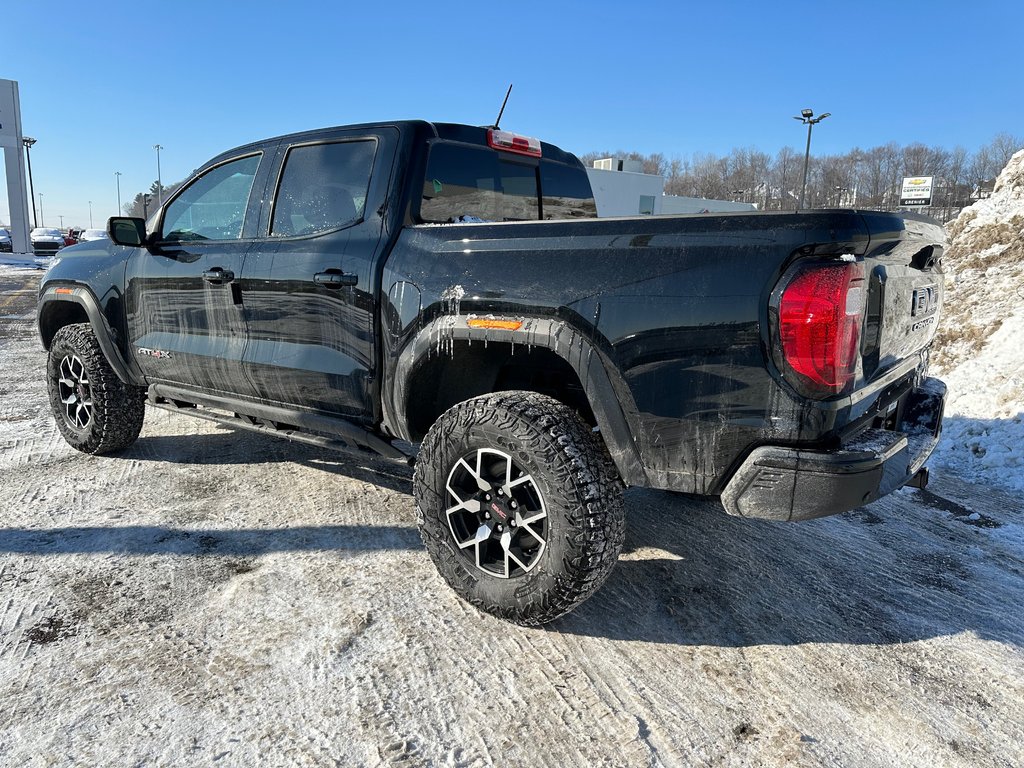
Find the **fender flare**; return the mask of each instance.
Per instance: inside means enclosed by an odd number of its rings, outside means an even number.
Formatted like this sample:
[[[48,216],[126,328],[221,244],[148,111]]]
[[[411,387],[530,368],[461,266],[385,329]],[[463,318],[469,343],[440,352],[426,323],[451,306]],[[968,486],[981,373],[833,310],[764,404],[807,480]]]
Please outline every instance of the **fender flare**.
[[[72,285],[50,284],[41,291],[37,307],[37,326],[43,346],[48,351],[49,345],[43,333],[43,318],[50,306],[59,302],[76,304],[83,308],[102,352],[119,379],[126,384],[138,386],[146,384],[144,378],[134,365],[127,360],[115,340],[115,334],[101,308],[98,300],[87,287],[80,285]]]
[[[637,441],[638,431],[629,415],[638,413],[631,394],[622,378],[608,374],[610,366],[601,352],[588,337],[563,320],[526,318],[519,330],[479,329],[467,327],[467,316],[443,315],[426,324],[404,347],[397,360],[390,400],[385,406],[394,417],[390,421],[404,432],[407,419],[408,384],[417,366],[426,359],[437,354],[444,355],[445,343],[449,341],[464,340],[482,344],[486,341],[549,349],[569,364],[579,378],[603,439],[623,481],[629,485],[647,486],[648,479]]]

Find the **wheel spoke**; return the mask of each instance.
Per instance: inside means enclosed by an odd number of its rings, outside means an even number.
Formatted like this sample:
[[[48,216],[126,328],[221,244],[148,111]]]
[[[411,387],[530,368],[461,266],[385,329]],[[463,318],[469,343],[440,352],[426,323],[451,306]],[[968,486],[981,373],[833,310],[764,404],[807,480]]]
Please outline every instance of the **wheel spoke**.
[[[483,569],[483,565],[481,562],[481,545],[488,540],[489,536],[480,537],[480,532],[478,529],[477,536],[474,540],[475,548],[475,554],[476,564],[478,568]]]
[[[509,567],[511,534],[507,531],[500,536],[500,543],[504,552],[504,574],[505,578],[508,578],[510,574],[510,567]]]
[[[520,530],[525,530],[529,534],[536,540],[543,545],[543,540],[537,532],[531,527],[529,525],[521,524],[520,526]]]
[[[507,557],[514,561],[520,567],[525,571],[529,567],[512,553],[511,549],[507,549],[506,552]]]
[[[445,486],[450,495],[460,503],[446,510],[446,514],[450,516],[456,512],[463,511],[474,513],[481,511],[482,506],[479,500],[471,498],[463,500],[450,485]]]
[[[462,542],[457,542],[458,547],[462,550],[474,545],[478,545],[482,541],[488,538],[490,532],[488,526],[482,525],[477,530],[475,534]]]
[[[540,511],[528,517],[524,517],[516,522],[521,526],[527,526],[532,523],[542,519],[546,518],[546,512]]]
[[[526,571],[529,567],[517,557],[513,553],[511,549],[511,533],[507,531],[502,534],[500,541],[502,547],[503,547],[505,555],[505,560],[506,578],[509,574],[509,559],[513,560],[518,565]]]
[[[478,452],[477,459],[477,469],[474,470],[464,459],[460,459],[459,462],[475,481],[480,491],[489,491],[491,487],[482,477],[480,471],[480,465],[481,459],[480,452]]]
[[[511,473],[509,470],[509,475],[503,488],[503,492],[507,495],[511,496],[511,489],[528,482],[533,482],[532,476],[528,474],[522,476],[513,481],[509,478]]]

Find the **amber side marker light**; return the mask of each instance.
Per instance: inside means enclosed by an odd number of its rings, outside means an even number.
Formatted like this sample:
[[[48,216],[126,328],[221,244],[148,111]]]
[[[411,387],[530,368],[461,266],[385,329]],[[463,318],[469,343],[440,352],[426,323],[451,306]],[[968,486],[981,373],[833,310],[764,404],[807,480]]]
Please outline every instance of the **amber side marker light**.
[[[477,329],[496,329],[514,331],[522,327],[524,321],[478,318],[467,320],[467,327]]]
[[[56,288],[55,291],[56,294],[69,295],[73,294],[73,289],[69,288]]]

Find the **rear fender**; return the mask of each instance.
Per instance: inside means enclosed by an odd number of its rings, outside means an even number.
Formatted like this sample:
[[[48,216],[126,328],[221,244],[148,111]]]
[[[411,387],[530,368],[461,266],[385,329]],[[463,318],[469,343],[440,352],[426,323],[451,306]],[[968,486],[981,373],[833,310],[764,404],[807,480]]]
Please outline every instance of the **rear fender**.
[[[589,340],[564,321],[553,319],[525,319],[521,328],[514,330],[469,328],[465,316],[444,315],[427,324],[404,348],[399,357],[395,371],[391,402],[384,405],[395,418],[389,420],[399,433],[407,430],[408,418],[406,411],[410,382],[419,363],[432,356],[446,355],[446,344],[463,341],[482,345],[486,343],[507,343],[517,346],[547,348],[567,362],[575,372],[582,386],[604,441],[623,481],[630,485],[648,485],[648,479],[635,441],[629,413],[636,413],[636,408],[625,382],[610,374],[603,355]]]

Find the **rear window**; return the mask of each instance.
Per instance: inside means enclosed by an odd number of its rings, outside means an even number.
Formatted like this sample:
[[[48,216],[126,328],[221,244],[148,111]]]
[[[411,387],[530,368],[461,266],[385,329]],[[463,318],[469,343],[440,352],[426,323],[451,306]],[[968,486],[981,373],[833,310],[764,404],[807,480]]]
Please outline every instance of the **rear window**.
[[[589,179],[584,169],[559,163],[542,161],[540,167],[542,191],[543,219],[597,218],[596,202],[592,194]]]
[[[361,219],[364,214],[368,187],[377,143],[373,139],[362,140],[297,146],[290,149],[286,158],[275,202],[274,212],[270,234],[277,237],[288,237],[324,232],[351,224]]]
[[[427,223],[450,223],[480,221],[499,222],[562,218],[596,217],[596,210],[585,172],[581,169],[543,160],[539,162],[486,148],[436,141],[431,147],[420,207],[420,219]]]

